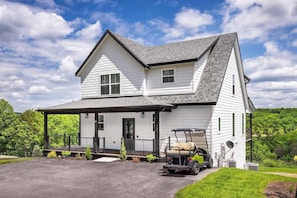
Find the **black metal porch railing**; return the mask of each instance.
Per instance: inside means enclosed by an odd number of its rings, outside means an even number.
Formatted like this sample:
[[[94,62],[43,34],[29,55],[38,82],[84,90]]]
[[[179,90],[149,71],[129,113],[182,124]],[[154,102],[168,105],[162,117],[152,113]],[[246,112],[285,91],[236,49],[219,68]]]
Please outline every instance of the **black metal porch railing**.
[[[115,147],[111,147],[106,144],[106,137],[98,137],[97,143],[94,139],[94,137],[88,137],[70,136],[65,134],[63,135],[53,135],[49,136],[49,149],[76,151],[84,151],[88,145],[94,152],[103,153],[119,153],[121,146],[120,144]],[[126,147],[127,154],[134,155],[146,155],[148,154],[159,155],[160,152],[163,153],[166,147],[172,143],[170,137],[165,138],[161,138],[159,141],[160,147],[160,151],[156,152],[156,143],[155,139],[124,139],[125,149]],[[96,143],[98,150],[95,152],[94,147]],[[120,142],[122,141],[117,141]]]
[[[84,137],[72,136],[64,134],[62,135],[51,135],[49,138],[49,148],[52,149],[63,150],[84,151],[88,145],[91,148],[93,148],[93,137]],[[105,152],[105,139],[104,137],[102,138],[98,138],[98,152]]]
[[[155,151],[155,140],[153,139],[124,139],[124,142],[127,154],[138,155],[136,154],[142,155],[153,154],[157,153]]]

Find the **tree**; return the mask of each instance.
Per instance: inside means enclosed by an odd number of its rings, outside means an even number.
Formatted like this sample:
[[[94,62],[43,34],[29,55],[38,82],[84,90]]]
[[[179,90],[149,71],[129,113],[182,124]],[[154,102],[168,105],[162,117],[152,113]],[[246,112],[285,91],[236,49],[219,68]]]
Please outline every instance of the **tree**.
[[[2,153],[6,151],[6,146],[9,136],[5,136],[4,132],[8,129],[15,120],[17,117],[17,116],[14,112],[13,108],[6,100],[2,99],[0,99],[0,153]]]
[[[19,116],[10,126],[10,127],[5,130],[4,133],[6,137],[9,137],[9,140],[6,145],[6,152],[9,154],[20,156],[27,156],[31,155],[31,151],[33,150],[34,145],[40,145],[43,141],[42,136],[43,138],[42,127],[43,125],[41,113],[37,112],[33,110],[28,110],[19,115]]]
[[[51,146],[55,147],[59,147],[64,146],[64,134],[66,137],[70,136],[71,138],[71,144],[77,144],[78,133],[79,127],[79,116],[77,115],[68,115],[62,114],[64,115],[49,115],[48,118],[48,128]]]

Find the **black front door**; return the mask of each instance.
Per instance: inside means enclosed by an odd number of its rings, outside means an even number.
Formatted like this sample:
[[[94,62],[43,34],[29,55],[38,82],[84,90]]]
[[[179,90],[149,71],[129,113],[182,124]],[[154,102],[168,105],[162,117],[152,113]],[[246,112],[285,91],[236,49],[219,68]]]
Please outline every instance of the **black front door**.
[[[123,118],[123,135],[125,146],[127,151],[134,151],[135,149],[135,118]]]

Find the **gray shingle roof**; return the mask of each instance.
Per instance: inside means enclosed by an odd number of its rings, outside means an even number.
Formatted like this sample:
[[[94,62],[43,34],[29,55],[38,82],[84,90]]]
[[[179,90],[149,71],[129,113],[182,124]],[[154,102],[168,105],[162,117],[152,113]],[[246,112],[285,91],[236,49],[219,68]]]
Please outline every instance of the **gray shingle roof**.
[[[84,99],[50,107],[37,109],[40,111],[49,112],[57,112],[61,113],[66,112],[89,112],[98,111],[102,112],[135,111],[143,111],[147,109],[160,109],[165,108],[165,109],[174,107],[172,104],[167,104],[159,100],[150,97],[140,96],[136,96],[132,97],[123,97],[111,98],[89,99]]]
[[[155,46],[149,47],[141,45],[133,41],[115,33],[110,33],[113,35],[137,57],[146,65],[154,65],[162,63],[167,63],[179,61],[195,59],[199,59],[208,49],[214,45],[217,40],[219,36],[214,36],[206,38],[191,40],[173,43],[165,44],[166,45]]]
[[[112,98],[84,99],[69,103],[38,110],[48,112],[59,110],[73,111],[79,109],[83,109],[94,110],[92,109],[111,111],[114,109],[119,112],[121,108],[132,110],[137,109],[139,110],[148,108],[153,109],[166,107],[171,108],[175,105],[180,104],[214,104],[217,102],[232,49],[237,38],[237,34],[233,33],[221,35],[200,39],[175,43],[154,47],[146,47],[119,35],[111,33],[120,43],[126,50],[130,50],[130,53],[145,64],[149,64],[187,60],[200,57],[207,49],[211,49],[208,59],[203,72],[197,89],[194,94],[163,95],[155,96],[144,96],[124,97]]]

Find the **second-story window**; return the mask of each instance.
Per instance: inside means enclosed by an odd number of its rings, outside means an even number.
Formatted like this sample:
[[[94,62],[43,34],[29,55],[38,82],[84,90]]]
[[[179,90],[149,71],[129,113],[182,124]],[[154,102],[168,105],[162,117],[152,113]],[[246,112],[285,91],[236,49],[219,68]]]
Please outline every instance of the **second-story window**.
[[[120,75],[118,72],[117,74],[113,74],[101,75],[101,95],[107,95],[116,94],[120,94]]]
[[[162,74],[163,83],[167,83],[174,82],[174,69],[166,69],[168,70],[164,70],[163,69]]]
[[[232,75],[232,94],[235,95],[235,75]]]

